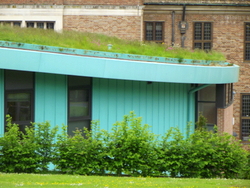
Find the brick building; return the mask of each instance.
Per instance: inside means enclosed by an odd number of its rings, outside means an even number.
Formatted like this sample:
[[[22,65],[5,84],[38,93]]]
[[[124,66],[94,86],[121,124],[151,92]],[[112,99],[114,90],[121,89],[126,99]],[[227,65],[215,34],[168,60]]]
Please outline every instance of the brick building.
[[[250,0],[97,0],[92,0],[88,1],[80,0],[2,0],[0,3],[0,20],[1,24],[7,23],[24,27],[32,27],[51,28],[59,31],[63,29],[101,33],[114,36],[125,39],[132,40],[163,42],[170,46],[180,46],[192,49],[196,48],[205,49],[213,49],[224,53],[229,63],[233,63],[240,66],[240,73],[239,82],[232,84],[211,85],[208,87],[196,92],[196,116],[201,111],[208,119],[208,125],[218,124],[219,130],[232,134],[246,142],[249,138],[250,130],[250,76],[249,72],[250,52]],[[221,99],[218,95],[221,91],[225,92],[227,97]]]

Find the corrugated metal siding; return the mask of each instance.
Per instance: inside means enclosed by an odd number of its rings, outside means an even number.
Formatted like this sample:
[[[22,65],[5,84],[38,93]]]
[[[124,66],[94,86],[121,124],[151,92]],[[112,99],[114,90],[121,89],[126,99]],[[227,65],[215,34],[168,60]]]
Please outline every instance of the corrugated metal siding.
[[[0,105],[0,115],[1,113],[0,118],[0,136],[4,134],[4,123],[5,119],[4,115],[5,117],[4,112],[4,70],[1,70],[0,68],[0,102],[1,100]]]
[[[137,115],[143,117],[143,123],[146,123],[152,126],[152,131],[157,134],[162,134],[171,127],[179,127],[184,134],[186,132],[188,91],[190,88],[190,84],[164,83],[154,83],[148,84],[147,82],[106,79],[101,79],[93,78],[93,97],[92,120],[99,120],[101,128],[109,130],[116,121],[121,121],[124,115],[129,113],[130,111],[134,111]],[[194,117],[194,111],[192,111],[192,117]]]
[[[36,73],[35,84],[35,122],[43,122],[47,120],[49,120],[52,126],[58,125],[60,126],[63,124],[67,125],[67,76],[62,75],[48,74],[40,73]]]

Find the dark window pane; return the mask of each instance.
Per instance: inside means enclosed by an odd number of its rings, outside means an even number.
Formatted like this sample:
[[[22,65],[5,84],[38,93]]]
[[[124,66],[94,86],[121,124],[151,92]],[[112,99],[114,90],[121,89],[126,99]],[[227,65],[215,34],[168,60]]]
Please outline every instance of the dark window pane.
[[[17,90],[32,89],[33,87],[33,73],[29,72],[16,71],[12,71],[8,70],[10,71],[5,71],[6,82],[5,87],[6,90]]]
[[[250,95],[243,95],[242,98],[242,116],[245,117],[250,117]]]
[[[70,76],[68,82],[69,82],[69,86],[71,87],[82,86],[90,86],[91,84],[91,78],[87,77],[86,77]]]
[[[31,98],[30,93],[10,93],[8,94],[7,95],[7,114],[9,114],[12,118],[13,121],[31,121]]]
[[[216,103],[205,103],[199,102],[198,105],[199,114],[201,112],[203,116],[207,118],[207,123],[210,124],[216,124]]]
[[[155,40],[162,40],[162,23],[158,22],[157,24],[156,22],[155,36]]]
[[[34,22],[27,22],[27,27],[30,28],[34,28]]]
[[[146,25],[146,40],[151,41],[149,40],[153,40],[153,23],[151,23],[147,22]]]
[[[44,26],[44,23],[42,22],[38,22],[37,24],[37,28],[42,28],[43,30]]]
[[[89,114],[89,98],[88,94],[89,94],[87,90],[81,89],[76,89],[74,90],[70,90],[69,96],[70,98],[69,105],[70,112],[69,117],[81,117],[88,116]]]
[[[245,60],[250,60],[250,43],[246,43],[245,50]]]
[[[199,90],[198,95],[198,101],[206,101],[215,102],[216,100],[216,85],[213,85],[206,87],[201,90]]]
[[[194,49],[202,49],[202,43],[194,43]]]
[[[54,23],[49,22],[48,24],[47,22],[47,29],[54,29]]]
[[[204,23],[204,40],[211,40],[211,23]]]
[[[246,33],[245,34],[246,38],[245,39],[246,41],[250,41],[250,23],[247,23],[246,26],[245,31]]]
[[[244,141],[248,141],[250,139],[249,134],[250,136],[250,119],[242,119],[242,140]]]
[[[11,24],[11,22],[3,22],[3,25],[10,26]]]
[[[17,27],[20,27],[21,26],[21,22],[13,22],[13,25]]]
[[[204,48],[202,49],[207,50],[211,50],[211,43],[204,43]]]
[[[202,40],[202,23],[195,23],[195,27],[194,30],[195,28],[194,35],[194,40]]]
[[[89,129],[90,127],[90,121],[88,120],[83,120],[81,121],[70,121],[68,124],[68,134],[69,136],[73,136],[74,134],[73,132],[80,129],[80,130],[84,130],[84,128],[85,128]]]

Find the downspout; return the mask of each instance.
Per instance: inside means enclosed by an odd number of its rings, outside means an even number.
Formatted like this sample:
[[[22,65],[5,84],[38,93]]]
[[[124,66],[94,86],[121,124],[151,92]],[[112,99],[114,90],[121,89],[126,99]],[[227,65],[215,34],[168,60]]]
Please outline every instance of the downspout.
[[[188,91],[188,95],[187,110],[187,123],[191,121],[190,120],[192,119],[190,112],[191,112],[191,105],[192,107],[191,103],[192,99],[192,94],[195,93],[195,92],[200,90],[213,84],[204,84],[202,85],[201,85],[197,87],[192,88]],[[187,134],[187,139],[189,136],[189,132],[190,132],[188,129]]]
[[[175,11],[172,11],[172,40],[171,43],[173,47],[175,44]]]
[[[184,48],[185,47],[184,42],[185,38],[186,40],[185,33],[182,33],[181,36],[181,47]],[[184,3],[183,8],[182,20],[184,23],[185,19],[186,7],[186,6]]]

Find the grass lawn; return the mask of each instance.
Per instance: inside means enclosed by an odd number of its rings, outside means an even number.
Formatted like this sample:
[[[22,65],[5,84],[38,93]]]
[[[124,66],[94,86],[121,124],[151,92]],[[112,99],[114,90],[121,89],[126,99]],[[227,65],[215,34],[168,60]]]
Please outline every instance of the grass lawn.
[[[173,178],[154,178],[146,177],[148,178],[140,177],[120,177],[98,176],[90,176],[68,175],[50,175],[46,174],[42,175],[36,174],[0,174],[0,188],[25,187],[58,187],[62,188],[67,187],[73,187],[96,188],[159,188],[216,188],[250,188],[250,180],[226,179],[195,179]]]
[[[137,41],[133,41],[125,40],[100,34],[91,33],[87,33],[72,31],[64,31],[60,33],[49,30],[29,28],[20,28],[16,27],[0,26],[0,41],[10,41],[15,42],[36,44],[61,47],[100,51],[106,51],[118,53],[133,54],[137,54],[150,56],[169,57],[174,58],[202,60],[215,60],[224,61],[226,60],[225,56],[221,53],[216,51],[211,51],[207,53],[201,50],[195,50],[185,49],[178,47],[174,47],[168,46],[164,44],[148,43]],[[112,49],[108,50],[108,45],[112,43]]]

